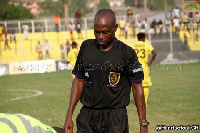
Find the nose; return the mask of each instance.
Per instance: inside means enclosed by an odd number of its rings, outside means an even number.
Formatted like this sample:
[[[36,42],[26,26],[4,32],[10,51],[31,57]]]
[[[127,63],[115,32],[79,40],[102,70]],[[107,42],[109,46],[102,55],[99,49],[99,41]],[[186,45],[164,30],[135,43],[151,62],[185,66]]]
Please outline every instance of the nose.
[[[101,32],[99,35],[99,39],[104,39],[105,35],[104,37],[104,33]]]

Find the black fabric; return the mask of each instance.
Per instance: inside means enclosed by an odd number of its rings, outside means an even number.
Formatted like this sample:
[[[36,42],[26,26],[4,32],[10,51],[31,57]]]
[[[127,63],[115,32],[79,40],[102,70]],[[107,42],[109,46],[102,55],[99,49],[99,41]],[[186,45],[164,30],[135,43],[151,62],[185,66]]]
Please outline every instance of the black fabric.
[[[81,46],[73,72],[77,78],[84,78],[86,82],[84,90],[81,99],[82,104],[89,107],[96,108],[118,108],[127,106],[130,102],[131,82],[141,82],[144,75],[142,71],[136,72],[137,68],[141,68],[141,64],[138,61],[136,53],[133,49],[122,42],[117,40],[113,47],[109,51],[105,52],[100,51],[99,46],[95,39],[91,39],[83,42]],[[112,86],[109,81],[109,77],[112,73],[110,72],[118,74],[119,80],[116,85]]]
[[[126,108],[110,109],[92,109],[84,107],[83,107],[77,117],[76,121],[77,129],[77,133],[127,133],[129,132],[128,123],[128,119],[127,112]]]

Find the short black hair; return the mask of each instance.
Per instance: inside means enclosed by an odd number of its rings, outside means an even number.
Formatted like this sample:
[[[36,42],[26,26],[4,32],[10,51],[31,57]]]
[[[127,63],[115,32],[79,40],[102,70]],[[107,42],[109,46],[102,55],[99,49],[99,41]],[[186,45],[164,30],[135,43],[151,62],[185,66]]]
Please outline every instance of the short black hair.
[[[145,33],[140,32],[140,33],[137,34],[138,41],[139,40],[141,40],[145,38]]]
[[[74,40],[72,43],[72,47],[77,47],[77,44]]]
[[[66,133],[62,128],[58,127],[51,127],[58,133]]]

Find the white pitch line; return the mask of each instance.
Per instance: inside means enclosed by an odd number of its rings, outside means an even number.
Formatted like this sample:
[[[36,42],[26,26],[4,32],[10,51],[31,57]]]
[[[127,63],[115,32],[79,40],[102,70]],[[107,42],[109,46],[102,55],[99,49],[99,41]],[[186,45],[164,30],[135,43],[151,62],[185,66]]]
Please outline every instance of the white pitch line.
[[[36,93],[31,95],[20,97],[12,98],[8,100],[4,100],[6,101],[4,102],[15,101],[23,99],[30,98],[42,95],[43,94],[42,91],[34,90],[29,90],[17,89],[13,89],[11,90],[5,90],[8,91],[23,91],[21,92],[25,91],[24,92],[30,91],[28,92],[32,92]]]

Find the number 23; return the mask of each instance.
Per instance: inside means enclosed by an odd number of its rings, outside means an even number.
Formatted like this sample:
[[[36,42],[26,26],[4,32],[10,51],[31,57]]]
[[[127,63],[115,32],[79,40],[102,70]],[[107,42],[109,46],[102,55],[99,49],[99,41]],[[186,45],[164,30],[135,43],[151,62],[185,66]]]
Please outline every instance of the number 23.
[[[142,49],[138,50],[140,49],[135,49],[136,54],[138,55],[140,52],[140,56],[138,57],[142,58],[145,58],[145,49]]]

